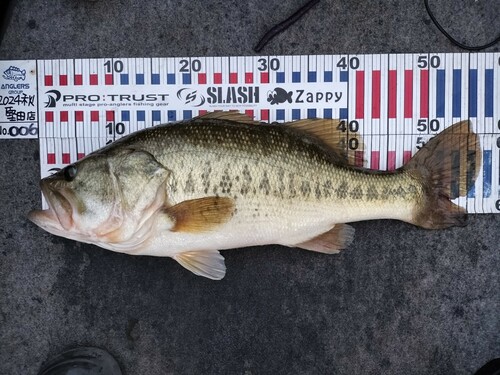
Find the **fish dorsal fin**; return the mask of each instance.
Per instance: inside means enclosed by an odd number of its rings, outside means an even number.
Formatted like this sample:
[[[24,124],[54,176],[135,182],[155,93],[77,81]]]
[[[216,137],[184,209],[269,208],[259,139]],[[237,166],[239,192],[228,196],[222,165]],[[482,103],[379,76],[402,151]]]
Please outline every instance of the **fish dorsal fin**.
[[[217,111],[215,112],[210,112],[203,115],[197,117],[194,119],[203,119],[201,120],[212,119],[224,120],[248,124],[255,125],[259,125],[263,124],[257,121],[256,121],[251,117],[245,114],[238,111]]]
[[[333,151],[338,156],[349,165],[356,165],[357,161],[354,151],[364,151],[364,144],[360,133],[347,132],[347,126],[343,120],[333,119],[305,119],[282,124],[301,131],[315,138],[319,139]],[[252,125],[262,125],[266,123],[256,121],[247,115],[236,111],[218,111],[214,112],[210,112],[195,118],[202,120],[213,119],[224,120]]]
[[[336,119],[305,119],[286,123],[286,125],[303,132],[311,136],[319,139],[351,166],[356,164],[356,157],[353,148],[357,151],[364,151],[364,144],[361,135],[358,133],[348,132],[345,121]]]
[[[334,254],[339,252],[349,246],[349,244],[353,241],[354,235],[354,228],[346,224],[335,224],[335,226],[330,230],[320,235],[305,242],[295,245],[297,247],[313,251],[330,254]]]
[[[215,280],[220,280],[225,276],[226,268],[224,258],[219,251],[213,250],[211,251],[191,251],[178,254],[173,257],[180,265],[197,275],[209,278]]]
[[[210,231],[227,222],[231,217],[234,211],[234,200],[226,197],[216,197],[214,196],[184,201],[173,206],[162,209],[174,222],[173,226],[170,230],[174,232],[201,233]]]

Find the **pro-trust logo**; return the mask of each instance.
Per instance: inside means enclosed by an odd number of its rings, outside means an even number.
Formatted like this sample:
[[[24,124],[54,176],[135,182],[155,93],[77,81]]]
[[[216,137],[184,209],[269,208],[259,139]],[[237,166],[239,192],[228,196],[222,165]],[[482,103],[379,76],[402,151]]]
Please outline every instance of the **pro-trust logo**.
[[[56,103],[61,99],[61,93],[57,90],[50,90],[45,93],[49,96],[47,96],[47,100],[45,103],[45,108],[54,108],[56,107]]]
[[[58,102],[62,103],[63,106],[85,105],[87,103],[103,103],[104,106],[107,103],[148,103],[152,102],[161,103],[166,106],[168,103],[169,94],[154,93],[134,94],[104,94],[106,95],[98,94],[63,94],[57,90],[50,90],[46,92],[47,100],[45,103],[45,108],[55,108]]]

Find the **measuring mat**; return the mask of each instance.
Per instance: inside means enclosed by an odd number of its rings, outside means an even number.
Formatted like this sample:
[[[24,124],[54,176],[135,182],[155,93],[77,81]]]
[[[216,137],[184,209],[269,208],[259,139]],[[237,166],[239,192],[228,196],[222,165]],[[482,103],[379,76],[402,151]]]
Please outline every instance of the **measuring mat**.
[[[40,138],[41,177],[44,177],[129,133],[163,123],[184,120],[214,110],[238,110],[264,122],[281,122],[316,117],[342,119],[341,130],[345,132],[348,150],[356,155],[357,165],[380,170],[393,170],[403,165],[433,136],[457,122],[468,118],[481,141],[482,165],[475,185],[468,190],[467,196],[453,200],[471,213],[500,213],[500,53],[472,53],[440,54],[415,54],[330,55],[169,58],[120,58],[0,61],[0,138]]]

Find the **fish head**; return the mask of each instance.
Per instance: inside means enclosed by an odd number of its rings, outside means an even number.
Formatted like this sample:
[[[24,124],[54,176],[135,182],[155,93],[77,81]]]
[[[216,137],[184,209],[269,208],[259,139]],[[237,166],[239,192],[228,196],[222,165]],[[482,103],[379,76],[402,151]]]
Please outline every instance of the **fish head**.
[[[30,212],[28,218],[37,225],[50,233],[79,241],[98,244],[123,242],[129,240],[152,215],[165,204],[165,185],[168,172],[152,155],[146,152],[127,149],[116,152],[94,153],[79,161],[66,167],[54,174],[41,180],[40,184],[42,192],[49,206],[48,210],[35,210]]]
[[[92,237],[92,233],[102,232],[103,227],[110,228],[119,225],[120,211],[117,202],[120,198],[115,186],[107,157],[103,155],[96,154],[88,157],[76,163],[67,166],[56,173],[41,180],[40,187],[49,207],[47,210],[35,210],[29,213],[29,219],[42,228],[53,234],[84,241],[86,237]]]

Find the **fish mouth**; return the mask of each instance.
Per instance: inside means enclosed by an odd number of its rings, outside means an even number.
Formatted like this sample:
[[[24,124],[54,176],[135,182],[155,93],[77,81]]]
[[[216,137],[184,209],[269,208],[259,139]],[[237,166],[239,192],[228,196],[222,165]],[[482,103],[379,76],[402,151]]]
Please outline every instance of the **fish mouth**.
[[[73,207],[70,201],[68,192],[63,189],[54,189],[49,182],[44,179],[40,183],[42,192],[49,206],[48,210],[33,210],[28,215],[28,219],[37,225],[51,233],[55,234],[59,234],[62,232],[66,232],[72,229],[74,225],[73,216]]]

